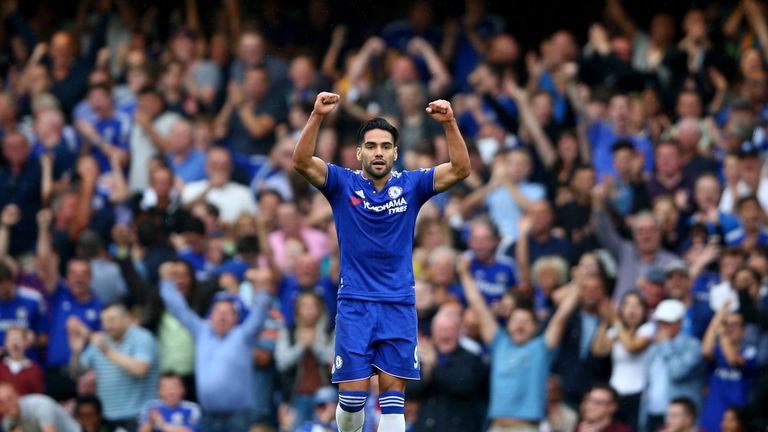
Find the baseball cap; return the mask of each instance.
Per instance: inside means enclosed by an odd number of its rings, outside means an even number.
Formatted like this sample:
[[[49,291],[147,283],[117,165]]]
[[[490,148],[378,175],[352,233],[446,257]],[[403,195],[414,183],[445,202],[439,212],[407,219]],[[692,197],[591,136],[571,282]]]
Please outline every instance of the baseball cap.
[[[333,386],[324,386],[317,390],[314,396],[315,405],[319,405],[329,403],[338,403],[338,394],[336,390]]]
[[[659,304],[654,312],[653,316],[654,320],[669,323],[673,323],[682,320],[685,314],[685,306],[681,301],[673,299],[668,299],[663,301]]]
[[[652,267],[646,272],[645,277],[649,282],[656,284],[664,284],[665,280],[665,272],[659,267]]]
[[[682,260],[678,260],[670,261],[664,268],[664,272],[667,277],[674,273],[683,273],[688,276],[688,265]]]

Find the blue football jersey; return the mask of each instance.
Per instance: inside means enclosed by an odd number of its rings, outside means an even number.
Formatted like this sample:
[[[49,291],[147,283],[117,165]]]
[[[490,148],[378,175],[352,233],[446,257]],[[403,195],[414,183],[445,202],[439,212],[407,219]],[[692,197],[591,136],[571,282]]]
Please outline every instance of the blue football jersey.
[[[187,401],[182,401],[179,405],[172,407],[165,404],[162,400],[157,399],[148,402],[142,410],[140,417],[140,424],[143,425],[150,421],[150,416],[152,411],[157,411],[162,417],[167,424],[186,427],[194,432],[200,431],[201,410],[199,406],[195,403]],[[154,428],[152,432],[161,430],[158,428]]]
[[[372,180],[365,178],[361,171],[353,171],[328,163],[328,172],[325,185],[320,189],[332,206],[340,250],[340,274],[338,299],[344,298],[395,303],[415,304],[412,256],[415,223],[420,207],[436,193],[434,189],[434,168],[399,172],[393,171],[390,179],[381,191],[376,190]]]

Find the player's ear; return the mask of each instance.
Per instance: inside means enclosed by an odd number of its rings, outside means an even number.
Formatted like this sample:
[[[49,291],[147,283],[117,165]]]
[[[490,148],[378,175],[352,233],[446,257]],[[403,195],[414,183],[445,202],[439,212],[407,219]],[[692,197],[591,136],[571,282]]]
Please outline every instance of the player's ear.
[[[361,148],[359,147],[357,147],[356,152],[356,157],[358,161],[361,161]]]
[[[394,160],[397,160],[398,156],[398,153],[397,148],[395,145],[394,152]]]

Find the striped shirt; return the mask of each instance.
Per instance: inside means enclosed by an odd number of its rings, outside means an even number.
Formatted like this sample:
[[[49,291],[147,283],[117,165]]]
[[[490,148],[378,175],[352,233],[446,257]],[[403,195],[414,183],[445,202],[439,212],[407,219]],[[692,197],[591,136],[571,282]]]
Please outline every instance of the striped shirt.
[[[93,345],[89,345],[83,353],[80,361],[85,366],[95,371],[97,376],[97,395],[103,404],[105,419],[112,421],[138,418],[144,405],[156,397],[158,378],[158,349],[155,339],[149,331],[133,324],[128,329],[121,340],[116,342],[107,336],[109,347],[136,360],[150,363],[151,367],[147,375],[142,378],[136,378],[105,357],[101,351]]]

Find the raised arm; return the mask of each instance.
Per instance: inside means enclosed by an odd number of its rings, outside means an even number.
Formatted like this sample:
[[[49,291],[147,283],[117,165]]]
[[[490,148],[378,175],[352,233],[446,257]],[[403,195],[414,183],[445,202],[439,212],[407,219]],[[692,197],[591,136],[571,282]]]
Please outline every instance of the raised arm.
[[[486,304],[485,300],[480,292],[470,271],[470,262],[468,257],[462,257],[458,259],[457,267],[457,271],[464,293],[466,299],[469,305],[478,315],[480,322],[482,340],[489,345],[493,340],[499,328],[499,326],[493,313]]]
[[[592,212],[594,219],[595,231],[599,242],[604,247],[612,254],[614,258],[618,259],[621,253],[621,249],[623,241],[616,228],[606,208],[606,193],[605,188],[602,184],[595,187],[592,194]]]
[[[253,337],[259,333],[268,315],[271,298],[263,289],[260,289],[255,292],[253,303],[248,316],[243,322],[241,326],[246,337],[249,338]]]
[[[81,179],[79,187],[78,198],[78,209],[73,223],[70,225],[69,234],[70,239],[75,240],[83,230],[87,228],[93,211],[91,203],[96,187],[96,183],[100,170],[96,161],[92,156],[83,155],[77,160],[77,172]]]
[[[176,271],[176,263],[167,262],[162,264],[159,271],[161,280],[160,285],[160,294],[163,302],[168,311],[182,323],[192,334],[195,338],[203,328],[203,319],[198,316],[189,306],[187,302],[179,292],[174,281],[174,275]]]
[[[525,91],[519,87],[513,78],[509,77],[504,82],[506,92],[513,98],[519,110],[522,124],[527,130],[530,135],[532,143],[536,151],[546,168],[551,169],[556,160],[556,152],[554,147],[548,136],[544,132],[543,128],[531,109],[527,99],[527,95]]]
[[[631,40],[637,31],[637,26],[627,14],[620,0],[607,0],[605,9],[605,13],[622,31]]]
[[[547,346],[551,349],[559,345],[566,323],[577,306],[580,289],[579,284],[573,283],[559,289],[568,290],[565,297],[558,307],[546,328],[544,336]]]
[[[426,110],[434,120],[440,122],[443,126],[448,146],[449,162],[439,165],[435,168],[434,181],[435,191],[440,192],[445,191],[470,175],[470,162],[467,148],[456,121],[454,117],[450,102],[443,100],[437,100],[430,103]]]
[[[746,19],[749,24],[752,31],[756,34],[763,52],[763,58],[768,57],[768,25],[761,5],[754,0],[746,0],[742,2]]]
[[[451,76],[441,59],[430,44],[422,38],[417,37],[410,40],[407,49],[409,53],[421,57],[425,62],[431,76],[428,85],[429,94],[433,96],[442,96],[451,84]]]
[[[11,235],[10,231],[20,220],[22,215],[19,207],[15,204],[11,203],[2,208],[2,212],[0,215],[0,259],[8,255],[10,245]]]
[[[44,208],[39,211],[36,216],[38,227],[38,232],[36,248],[36,257],[40,263],[37,269],[37,275],[42,281],[48,295],[52,295],[56,288],[60,278],[57,266],[58,260],[54,259],[53,250],[53,241],[51,231],[51,225],[53,218],[53,214],[50,209]]]
[[[326,162],[319,158],[314,156],[315,148],[320,127],[324,119],[337,105],[340,99],[338,95],[326,92],[321,92],[317,96],[312,113],[298,140],[292,157],[294,169],[310,183],[316,187],[320,187],[324,185],[326,180],[328,167],[326,166]]]

